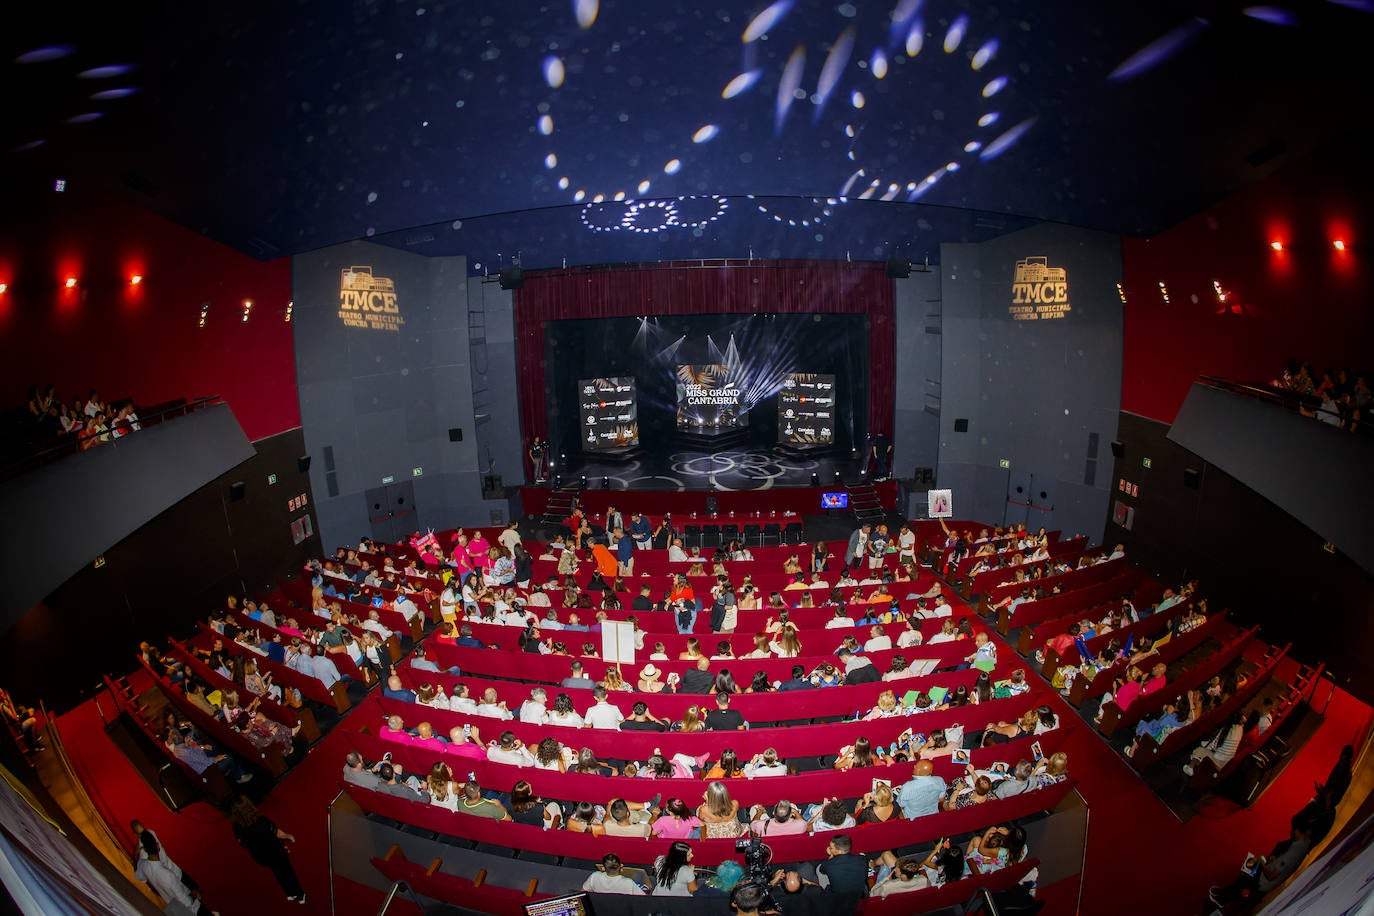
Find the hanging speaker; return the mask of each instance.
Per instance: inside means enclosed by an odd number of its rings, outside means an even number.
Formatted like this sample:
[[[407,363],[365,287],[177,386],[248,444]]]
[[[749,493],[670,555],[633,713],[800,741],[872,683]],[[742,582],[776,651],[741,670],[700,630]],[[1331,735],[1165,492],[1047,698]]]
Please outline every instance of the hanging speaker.
[[[229,493],[230,502],[242,501],[246,495],[246,484],[242,481],[235,481],[230,484]]]
[[[463,429],[459,427],[457,428],[451,428],[448,430],[449,442],[459,442],[463,441]]]
[[[1196,469],[1188,468],[1183,470],[1183,482],[1185,487],[1192,489],[1200,489],[1200,472]]]
[[[523,269],[519,267],[511,267],[501,269],[498,275],[499,284],[501,289],[508,290],[516,290],[522,288],[524,283]]]
[[[1114,457],[1119,458],[1123,457],[1125,453],[1126,447],[1125,443],[1120,440],[1113,440],[1111,443],[1111,450]]]
[[[964,433],[968,432],[969,422],[967,418],[956,418],[954,424],[954,432]]]
[[[903,279],[909,277],[911,270],[911,264],[910,260],[901,258],[888,258],[885,263],[885,268],[887,277],[895,279]]]
[[[297,463],[298,471],[302,473],[308,472],[311,464],[311,456],[307,455],[302,455],[297,458]]]

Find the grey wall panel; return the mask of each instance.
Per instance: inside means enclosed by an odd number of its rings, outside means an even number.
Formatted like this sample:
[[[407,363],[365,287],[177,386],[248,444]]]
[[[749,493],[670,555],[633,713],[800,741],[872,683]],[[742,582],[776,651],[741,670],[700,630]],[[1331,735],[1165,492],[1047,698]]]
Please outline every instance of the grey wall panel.
[[[325,545],[354,541],[367,526],[364,490],[381,485],[384,479],[421,481],[463,471],[476,474],[476,447],[470,435],[461,443],[448,442],[449,427],[472,428],[472,402],[468,360],[466,259],[429,258],[364,242],[355,242],[301,255],[293,259],[297,363],[307,370],[300,376],[302,417]],[[398,316],[405,321],[397,330],[350,327],[340,317],[340,278],[349,266],[369,266],[374,277],[393,281]],[[475,485],[469,495],[441,482],[421,485],[415,494],[420,513],[453,525],[461,505],[480,503],[480,489]],[[339,496],[325,496],[323,447],[333,445]],[[422,478],[412,478],[415,466],[424,469]]]
[[[940,330],[941,308],[939,274],[937,269],[926,273],[914,273],[907,279],[895,281],[895,324],[896,334],[895,381],[896,385],[893,438],[894,477],[911,477],[916,467],[936,467],[939,451],[939,418],[925,411],[927,394],[938,396],[941,388],[941,333],[927,333],[927,326]]]
[[[1115,286],[1121,275],[1120,241],[1112,236],[1063,226],[1043,225],[976,245],[946,245],[941,248],[943,329],[939,476],[943,487],[946,466],[969,465],[996,471],[1004,458],[1017,470],[1054,480],[1064,509],[1076,530],[1100,536],[1102,518],[1084,524],[1093,504],[1105,506],[1108,475],[1098,473],[1092,488],[1102,493],[1095,501],[1069,488],[1083,488],[1088,434],[1097,432],[1100,452],[1115,436],[1120,397],[1122,310]],[[1071,311],[1064,319],[1019,321],[1010,317],[1017,260],[1045,256],[1049,266],[1066,270]],[[992,489],[956,499],[956,505],[995,510],[985,520],[1000,521],[1005,498],[1005,474],[978,473],[973,486]],[[954,432],[958,419],[968,420],[968,432]]]
[[[1367,572],[1374,574],[1374,530],[1369,526],[1368,513],[1356,507],[1368,506],[1367,488],[1370,469],[1374,467],[1374,441],[1368,436],[1353,436],[1329,426],[1242,395],[1194,384],[1167,437],[1245,484],[1337,546]]]
[[[68,457],[0,484],[0,507],[13,523],[5,527],[3,553],[11,568],[24,574],[9,576],[0,601],[0,629],[4,629],[97,556],[182,499],[256,454],[228,405],[220,404],[147,428],[114,443]]]

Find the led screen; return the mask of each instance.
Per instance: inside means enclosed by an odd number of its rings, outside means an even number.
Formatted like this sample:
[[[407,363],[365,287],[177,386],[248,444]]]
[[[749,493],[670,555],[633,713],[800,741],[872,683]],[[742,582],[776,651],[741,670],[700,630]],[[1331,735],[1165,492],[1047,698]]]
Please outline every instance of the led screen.
[[[583,449],[589,451],[598,451],[639,445],[639,431],[636,386],[634,377],[606,377],[579,380]]]
[[[799,446],[829,447],[834,442],[836,396],[834,375],[810,373],[790,373],[783,379],[783,386],[778,394],[778,443]]]

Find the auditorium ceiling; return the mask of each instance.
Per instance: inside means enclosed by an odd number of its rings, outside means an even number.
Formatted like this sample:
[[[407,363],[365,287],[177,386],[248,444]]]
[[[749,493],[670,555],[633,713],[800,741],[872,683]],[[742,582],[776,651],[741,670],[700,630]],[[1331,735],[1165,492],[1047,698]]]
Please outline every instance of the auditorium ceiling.
[[[508,0],[499,4],[432,0],[297,0],[273,3],[25,4],[0,39],[6,104],[0,143],[9,188],[98,185],[258,257],[271,258],[366,236],[428,254],[465,253],[493,268],[521,256],[526,266],[687,257],[909,257],[919,261],[942,241],[983,239],[1043,219],[1129,234],[1151,235],[1276,168],[1363,127],[1374,93],[1367,71],[1374,0],[1068,3],[1045,0],[867,0],[687,3],[682,0]]]

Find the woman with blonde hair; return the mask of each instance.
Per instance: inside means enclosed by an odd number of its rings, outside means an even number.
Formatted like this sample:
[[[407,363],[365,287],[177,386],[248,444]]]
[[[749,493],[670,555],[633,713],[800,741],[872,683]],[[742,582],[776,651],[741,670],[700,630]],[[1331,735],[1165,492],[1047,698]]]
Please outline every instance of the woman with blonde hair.
[[[619,665],[607,669],[602,685],[608,692],[618,692],[629,691],[632,689],[630,685],[626,683],[621,672]]]
[[[737,819],[739,803],[731,798],[729,791],[725,784],[716,779],[708,783],[703,795],[703,802],[698,808],[696,814],[702,825],[702,839],[731,838],[741,836],[748,828]]]
[[[754,637],[754,649],[751,651],[739,657],[742,659],[758,659],[771,657],[769,646],[770,641],[767,635],[763,633],[757,633]]]
[[[858,803],[854,811],[854,818],[859,826],[874,823],[884,823],[893,819],[902,819],[901,809],[895,803],[894,791],[887,782],[879,782],[871,792],[866,793]]]
[[[882,692],[879,696],[874,707],[863,717],[862,722],[902,714],[898,706],[894,691],[889,689]]]
[[[769,649],[775,655],[782,658],[792,658],[800,656],[802,651],[802,646],[798,636],[796,627],[790,623],[786,623],[782,627],[776,640],[769,643]]]
[[[703,712],[700,706],[693,705],[688,707],[680,721],[673,723],[671,731],[685,733],[705,732]]]
[[[686,647],[684,652],[680,653],[679,660],[683,660],[694,661],[704,657],[701,651],[699,640],[694,637],[689,637],[686,642]]]

